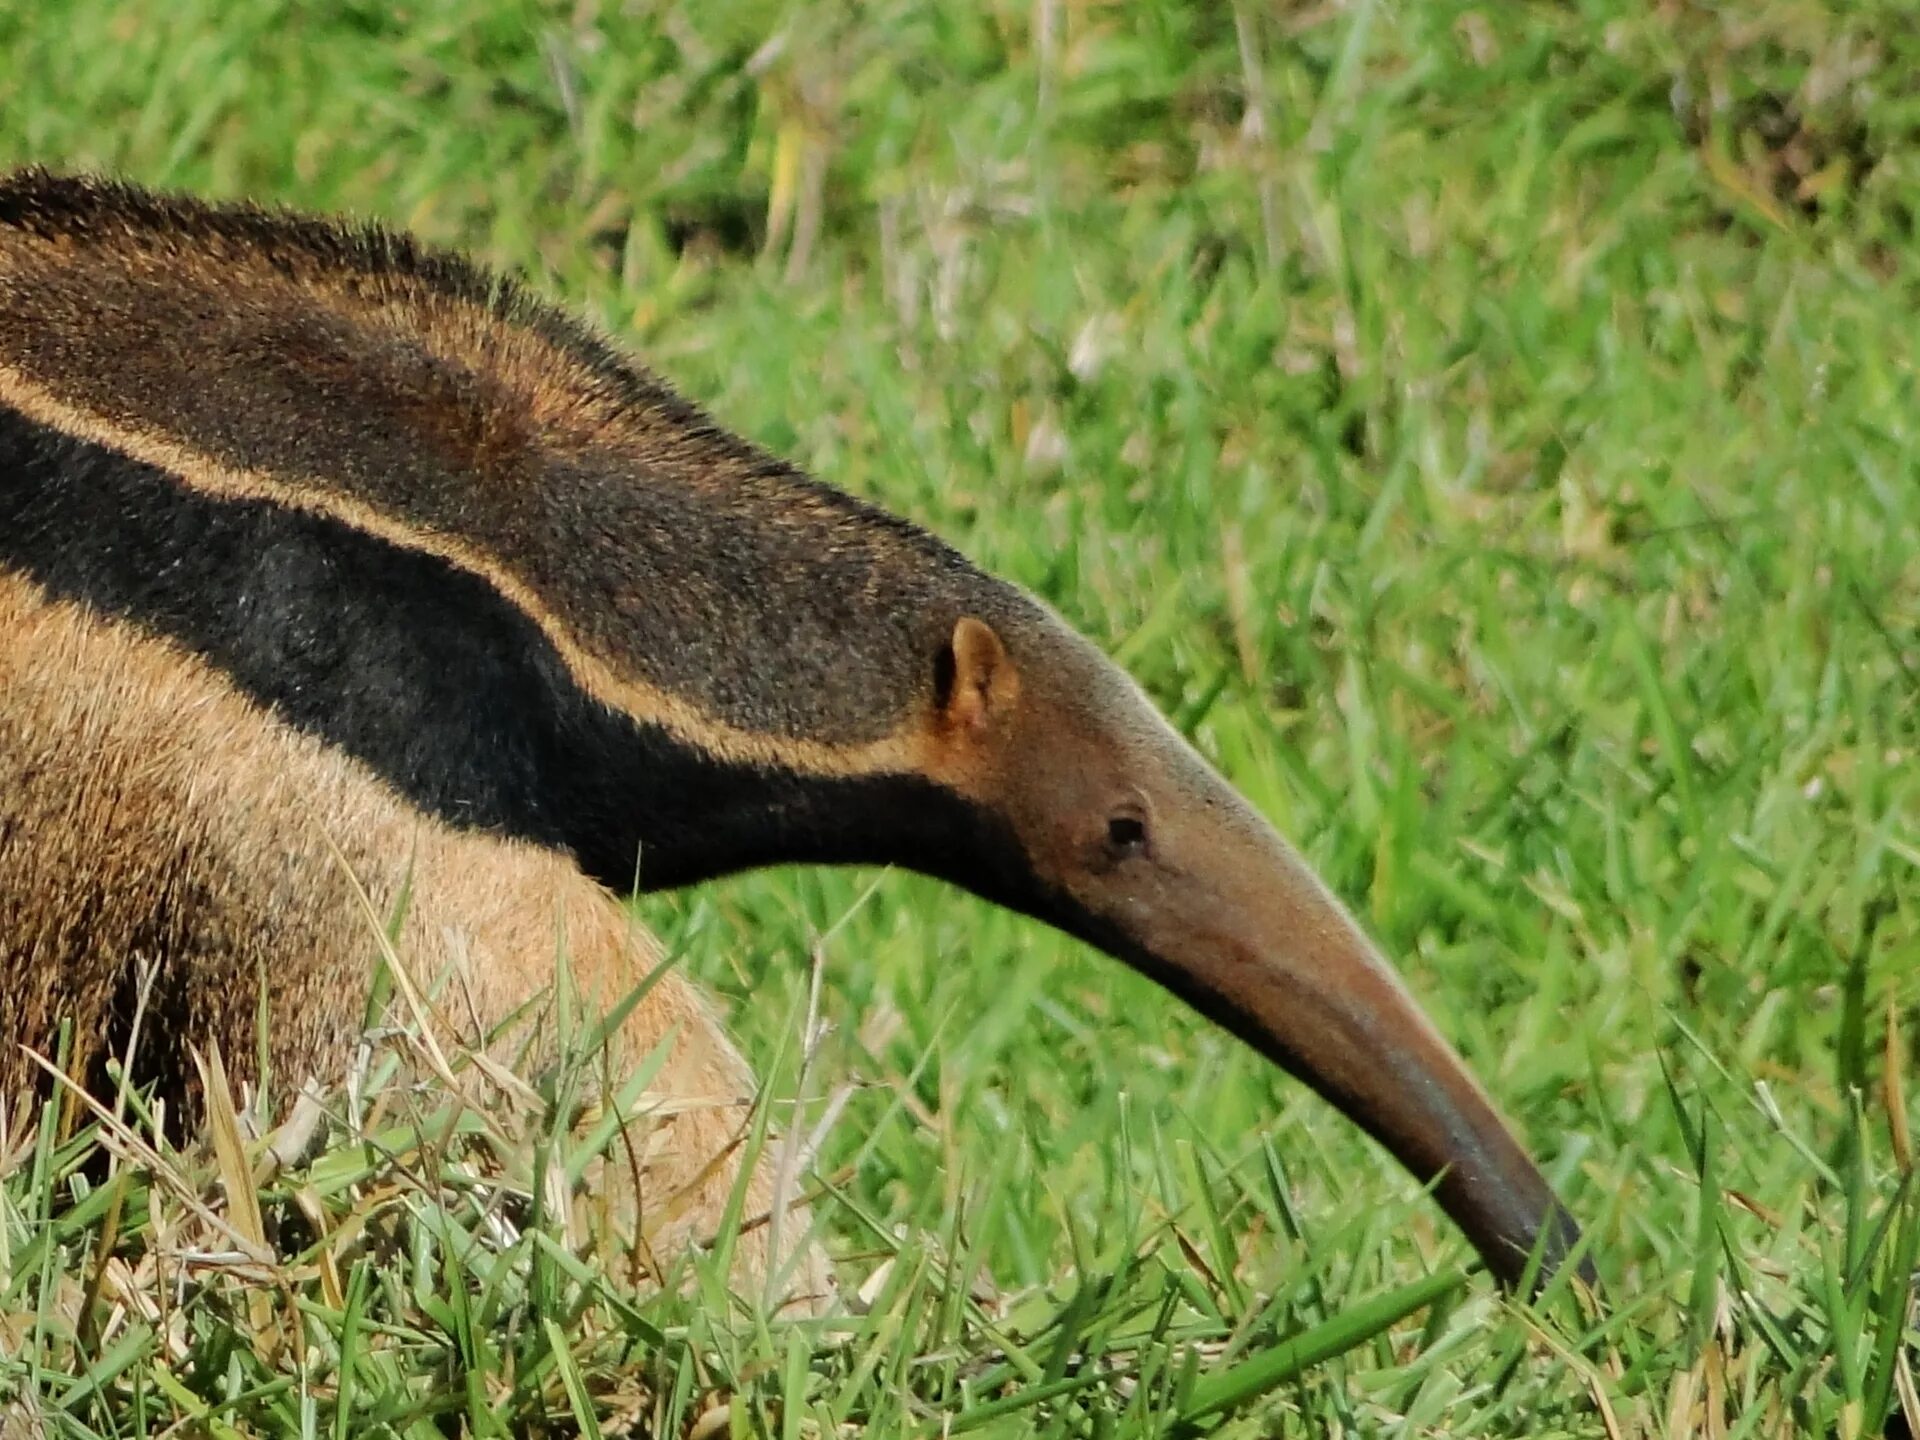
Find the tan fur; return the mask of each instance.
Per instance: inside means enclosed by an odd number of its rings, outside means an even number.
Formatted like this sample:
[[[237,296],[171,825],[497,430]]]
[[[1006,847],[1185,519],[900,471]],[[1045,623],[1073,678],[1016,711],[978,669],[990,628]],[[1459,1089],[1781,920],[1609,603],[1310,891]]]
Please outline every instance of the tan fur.
[[[431,554],[484,579],[536,623],[566,661],[583,690],[641,721],[658,725],[716,758],[777,766],[817,775],[853,776],[928,769],[931,761],[919,725],[857,745],[839,745],[742,729],[701,711],[682,697],[618,671],[607,660],[589,650],[528,586],[492,557],[454,535],[431,533],[302,479],[226,467],[163,431],[142,429],[70,403],[0,359],[0,401],[33,420],[167,471],[193,490],[227,499],[262,499],[333,518],[409,549]]]
[[[632,493],[665,489],[710,503],[718,524],[770,523],[816,559],[838,549],[875,565],[875,574],[918,576],[926,567],[925,537],[910,540],[710,422],[635,363],[602,349],[582,330],[449,256],[400,258],[391,236],[356,245],[346,232],[249,213],[244,219],[124,198],[81,221],[66,215],[55,229],[0,223],[0,401],[35,421],[165,470],[192,490],[226,499],[261,499],[326,516],[480,576],[539,626],[583,689],[610,706],[665,729],[716,758],[834,776],[921,770],[920,715],[861,714],[880,729],[831,740],[763,724],[742,725],[636,670],[624,616],[665,603],[621,576],[589,596],[556,593],[555,574],[591,577],[594,561],[575,543],[548,554],[555,496],[583,505],[575,484],[552,481],[556,469],[571,469]],[[337,434],[341,443],[304,473],[286,436]],[[378,492],[400,458],[420,467],[403,506]],[[32,191],[31,175],[10,184]]]
[[[356,1042],[378,945],[347,878],[349,868],[383,915],[410,889],[400,952],[419,980],[458,972],[441,1012],[491,1029],[552,984],[562,942],[579,992],[595,1007],[614,1005],[661,961],[658,947],[613,898],[560,855],[445,826],[411,809],[352,761],[264,716],[205,666],[162,643],[46,599],[32,583],[0,575],[0,913],[0,1096],[20,1097],[33,1082],[22,1044],[50,1052],[59,1021],[73,1020],[83,1074],[128,1014],[140,959],[161,960],[140,1049],[145,1063],[187,1076],[186,1047],[218,1044],[233,1071],[250,1071],[264,984],[272,1063],[281,1095],[310,1076],[325,1084],[341,1080]],[[646,1054],[670,1031],[679,1035],[653,1089],[683,1108],[652,1137],[641,1186],[656,1197],[676,1194],[739,1139],[754,1080],[695,986],[669,971],[630,1015],[614,1047],[615,1068]],[[732,1157],[698,1190],[698,1203],[652,1241],[669,1251],[712,1234],[738,1168]],[[797,1291],[825,1293],[824,1259],[811,1251],[794,1272]],[[765,1272],[765,1227],[744,1235],[739,1260],[750,1275]],[[773,1195],[765,1165],[749,1181],[747,1214],[765,1211]],[[808,1231],[804,1211],[782,1221],[788,1241]]]

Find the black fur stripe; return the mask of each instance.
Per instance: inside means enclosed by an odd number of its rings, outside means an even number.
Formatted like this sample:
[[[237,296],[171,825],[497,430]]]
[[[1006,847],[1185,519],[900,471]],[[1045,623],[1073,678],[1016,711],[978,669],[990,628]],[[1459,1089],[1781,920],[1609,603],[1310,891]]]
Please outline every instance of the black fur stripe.
[[[354,756],[422,811],[460,827],[478,827],[573,853],[591,875],[617,889],[668,887],[758,865],[791,861],[904,864],[992,895],[1008,892],[1013,876],[980,873],[981,863],[1005,864],[1016,852],[993,819],[916,775],[826,778],[725,764],[584,694],[538,626],[479,577],[339,522],[264,502],[211,499],[152,467],[40,425],[0,405],[0,566],[31,578],[50,593],[174,642],[224,673],[237,688],[279,719]]]

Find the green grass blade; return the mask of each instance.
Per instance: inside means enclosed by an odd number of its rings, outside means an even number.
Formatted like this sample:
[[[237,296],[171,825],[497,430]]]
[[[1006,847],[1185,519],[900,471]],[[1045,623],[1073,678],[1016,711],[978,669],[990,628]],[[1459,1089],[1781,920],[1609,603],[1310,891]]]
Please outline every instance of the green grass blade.
[[[1444,1271],[1349,1307],[1335,1316],[1220,1374],[1197,1382],[1180,1418],[1188,1425],[1245,1404],[1294,1379],[1315,1366],[1367,1343],[1400,1321],[1460,1289],[1468,1279],[1465,1271]]]

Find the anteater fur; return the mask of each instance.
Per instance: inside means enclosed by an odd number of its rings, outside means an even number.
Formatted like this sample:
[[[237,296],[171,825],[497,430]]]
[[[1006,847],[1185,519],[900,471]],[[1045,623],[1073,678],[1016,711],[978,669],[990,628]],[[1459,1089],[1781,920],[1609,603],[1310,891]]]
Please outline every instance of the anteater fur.
[[[353,1044],[374,954],[345,875],[358,874],[378,908],[411,891],[405,940],[426,972],[457,968],[484,1032],[554,978],[557,932],[598,1004],[628,992],[654,956],[612,897],[780,862],[893,863],[950,880],[1095,944],[1164,984],[1319,1088],[1428,1183],[1502,1278],[1519,1280],[1537,1243],[1556,1261],[1577,1237],[1538,1169],[1384,959],[1281,836],[1165,722],[1131,680],[1033,597],[978,570],[926,532],[830,488],[720,429],[642,368],[506,281],[387,233],[28,172],[0,183],[0,1039],[0,1091],[19,1093],[29,1077],[17,1046],[47,1048],[62,1020],[75,1021],[91,1067],[125,1034],[142,961],[155,964],[159,1043],[139,1046],[136,1076],[191,1104],[190,1048],[215,1044],[244,1076],[264,983],[271,1068],[286,1081],[337,1077]],[[667,1188],[726,1146],[750,1078],[694,992],[675,976],[628,1019],[616,1061],[678,1033],[663,1088],[696,1105],[658,1161]],[[725,1168],[687,1231],[718,1219]]]
[[[382,913],[406,893],[404,951],[422,977],[457,968],[465,998],[445,1012],[490,1027],[551,984],[562,947],[586,997],[611,1005],[646,977],[660,953],[608,891],[633,889],[651,839],[662,862],[680,855],[679,834],[752,864],[757,839],[726,806],[728,791],[764,786],[785,737],[839,705],[844,723],[817,727],[833,737],[872,724],[839,668],[832,684],[729,686],[726,677],[769,675],[764,626],[728,618],[685,557],[703,543],[759,547],[735,564],[791,562],[777,524],[720,537],[673,514],[674,488],[634,484],[660,467],[682,477],[787,485],[798,503],[832,505],[831,493],[754,454],[560,318],[466,266],[380,233],[154,198],[129,188],[26,174],[0,185],[0,1040],[0,1095],[18,1101],[40,1076],[25,1050],[51,1053],[61,1022],[73,1024],[79,1072],[95,1078],[126,1042],[143,962],[157,966],[134,1073],[191,1114],[197,1079],[188,1052],[218,1044],[232,1073],[250,1078],[264,992],[270,1052],[283,1095],[305,1078],[339,1080],[355,1047],[377,950],[348,873]],[[626,1059],[681,1036],[654,1087],[681,1104],[652,1140],[646,1187],[667,1197],[738,1146],[753,1079],[693,985],[669,972],[628,1019],[618,1047]],[[736,1168],[726,1160],[660,1246],[704,1235],[720,1215]],[[593,515],[612,472],[662,504]],[[608,642],[610,616],[653,629],[645,645]],[[751,1182],[746,1213],[765,1210],[772,1191],[765,1173]],[[882,604],[850,553],[847,586]],[[690,864],[677,858],[646,881],[668,884]]]

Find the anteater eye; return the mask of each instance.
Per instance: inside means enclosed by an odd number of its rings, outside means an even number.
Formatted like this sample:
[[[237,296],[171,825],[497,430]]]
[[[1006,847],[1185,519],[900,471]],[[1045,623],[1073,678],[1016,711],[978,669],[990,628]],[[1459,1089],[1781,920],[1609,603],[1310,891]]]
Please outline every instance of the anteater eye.
[[[1108,822],[1107,839],[1109,849],[1118,856],[1127,856],[1141,853],[1146,849],[1147,835],[1145,822],[1137,816],[1124,814],[1112,817]]]

